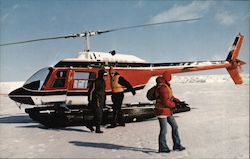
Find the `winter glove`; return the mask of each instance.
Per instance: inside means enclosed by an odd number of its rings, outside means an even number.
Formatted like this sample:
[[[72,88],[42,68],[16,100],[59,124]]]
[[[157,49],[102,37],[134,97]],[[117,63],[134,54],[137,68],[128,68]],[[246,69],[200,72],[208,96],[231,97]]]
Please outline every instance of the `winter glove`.
[[[173,98],[173,102],[177,103],[181,102],[178,98],[174,97]]]

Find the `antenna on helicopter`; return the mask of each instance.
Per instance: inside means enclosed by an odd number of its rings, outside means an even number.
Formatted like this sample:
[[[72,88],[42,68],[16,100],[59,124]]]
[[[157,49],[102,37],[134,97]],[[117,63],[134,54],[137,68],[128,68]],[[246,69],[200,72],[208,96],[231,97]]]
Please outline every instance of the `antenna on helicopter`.
[[[49,40],[61,39],[66,38],[64,39],[70,38],[85,37],[86,43],[86,47],[84,50],[87,52],[91,51],[90,50],[90,37],[92,36],[99,35],[105,33],[107,33],[115,31],[131,29],[136,28],[149,26],[165,24],[170,23],[176,23],[180,22],[193,21],[199,20],[202,18],[195,18],[191,19],[187,19],[177,20],[167,21],[155,23],[151,23],[139,25],[137,25],[125,27],[116,28],[107,30],[99,31],[87,31],[75,34],[64,36],[53,37],[45,38],[35,39],[22,41],[6,43],[0,44],[0,46],[4,46],[11,45],[27,43],[40,41]]]

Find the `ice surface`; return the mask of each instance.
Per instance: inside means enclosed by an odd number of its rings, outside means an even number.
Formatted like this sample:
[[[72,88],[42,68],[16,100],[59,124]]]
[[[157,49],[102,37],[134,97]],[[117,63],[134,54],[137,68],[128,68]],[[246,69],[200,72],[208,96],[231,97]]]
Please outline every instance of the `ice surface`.
[[[23,110],[19,110],[15,103],[6,96],[0,95],[0,157],[3,158],[219,158],[249,158],[249,75],[244,75],[244,84],[235,86],[228,75],[223,75],[217,76],[211,75],[207,76],[175,76],[172,81],[174,95],[190,104],[191,111],[175,115],[178,124],[182,144],[186,147],[185,151],[179,152],[173,151],[168,154],[157,153],[158,149],[158,141],[159,125],[157,119],[154,119],[142,122],[129,123],[124,127],[118,127],[114,129],[107,129],[102,126],[103,134],[90,133],[88,129],[80,126],[57,129],[47,129],[43,126],[31,120]],[[0,83],[1,94],[7,93],[12,90],[22,85],[22,83]],[[125,101],[137,102],[146,100],[144,92],[139,92],[137,97],[127,97]],[[172,142],[171,138],[170,127],[168,127],[168,145],[172,149]],[[148,84],[154,84],[154,78]],[[148,85],[145,89],[150,88]]]

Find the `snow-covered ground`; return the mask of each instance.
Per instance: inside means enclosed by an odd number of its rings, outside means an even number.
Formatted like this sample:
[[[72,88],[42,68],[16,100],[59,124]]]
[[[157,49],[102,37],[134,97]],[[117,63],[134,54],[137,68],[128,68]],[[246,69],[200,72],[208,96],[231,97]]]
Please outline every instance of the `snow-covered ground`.
[[[173,151],[168,154],[157,153],[159,126],[157,119],[127,124],[126,127],[118,127],[114,129],[107,129],[103,126],[104,134],[90,133],[86,127],[77,126],[60,129],[47,129],[43,126],[33,121],[25,114],[23,109],[19,110],[13,101],[6,96],[0,95],[0,158],[221,158],[249,158],[249,75],[243,75],[244,84],[236,86],[228,75],[204,75],[202,76],[176,76],[173,78],[172,85],[175,95],[190,104],[191,111],[175,115],[179,128],[182,144],[186,147],[185,151],[179,152]],[[23,84],[23,82],[15,83],[6,83],[0,83],[0,93],[5,94]],[[137,97],[128,97],[124,101],[141,101],[145,100],[145,93],[139,92]],[[171,149],[172,143],[170,132],[170,127],[168,127],[168,144]],[[154,78],[149,83],[154,84]]]

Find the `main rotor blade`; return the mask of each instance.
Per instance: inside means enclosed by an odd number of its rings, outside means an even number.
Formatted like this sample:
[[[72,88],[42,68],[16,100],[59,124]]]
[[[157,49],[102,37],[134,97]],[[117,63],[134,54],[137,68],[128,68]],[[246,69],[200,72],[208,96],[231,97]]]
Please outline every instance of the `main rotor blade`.
[[[166,21],[162,22],[154,23],[145,24],[132,26],[117,28],[103,31],[98,31],[97,33],[99,34],[111,32],[115,31],[124,30],[136,28],[143,27],[151,26],[156,25],[158,25],[170,23],[176,23],[180,22],[191,21],[200,20],[201,18],[200,16],[199,18],[185,19],[180,20]]]
[[[12,45],[17,44],[26,43],[40,41],[47,40],[51,40],[65,38],[70,38],[79,37],[76,35],[72,35],[68,36],[59,36],[57,37],[43,38],[30,40],[22,41],[15,42],[9,43],[0,44],[0,46]]]
[[[176,23],[180,22],[191,21],[199,20],[202,18],[195,18],[191,19],[185,19],[179,20],[167,21],[163,22],[153,23],[138,25],[133,26],[123,27],[112,29],[102,31],[90,32],[85,32],[71,35],[67,36],[62,36],[46,38],[35,39],[23,41],[14,42],[8,43],[0,44],[0,46],[12,45],[17,44],[28,43],[32,42],[48,40],[52,40],[66,38],[72,38],[81,37],[92,36],[100,34],[105,33],[116,31],[123,30],[131,29],[135,28],[144,27],[156,25],[158,25],[170,23]]]

